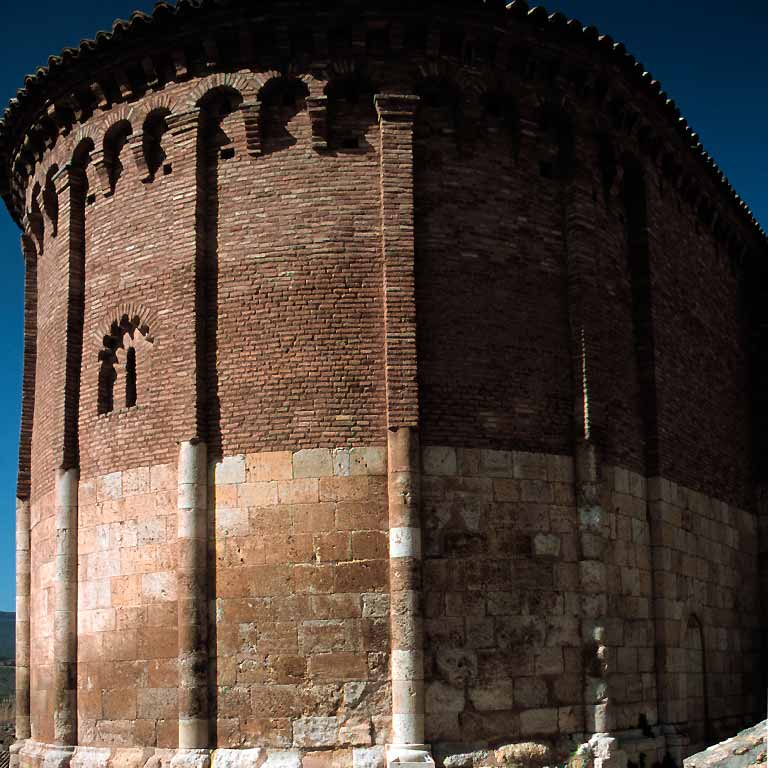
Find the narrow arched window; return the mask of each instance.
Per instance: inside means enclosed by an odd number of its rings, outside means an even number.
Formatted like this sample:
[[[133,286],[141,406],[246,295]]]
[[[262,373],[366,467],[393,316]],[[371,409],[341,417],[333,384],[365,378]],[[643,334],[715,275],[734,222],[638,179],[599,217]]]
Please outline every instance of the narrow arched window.
[[[114,387],[116,378],[116,374],[114,362],[114,354],[104,350],[101,357],[101,364],[99,369],[98,388],[98,414],[104,414],[112,412],[114,408]]]
[[[153,340],[149,335],[147,326],[140,323],[139,318],[130,319],[125,314],[121,321],[113,323],[109,333],[104,337],[103,348],[99,354],[100,366],[98,378],[98,414],[110,414],[116,407],[133,408],[146,400],[152,378],[151,371]]]
[[[125,404],[127,408],[135,406],[137,401],[136,358],[136,351],[134,347],[130,347],[127,351],[125,377],[126,375],[126,397]]]

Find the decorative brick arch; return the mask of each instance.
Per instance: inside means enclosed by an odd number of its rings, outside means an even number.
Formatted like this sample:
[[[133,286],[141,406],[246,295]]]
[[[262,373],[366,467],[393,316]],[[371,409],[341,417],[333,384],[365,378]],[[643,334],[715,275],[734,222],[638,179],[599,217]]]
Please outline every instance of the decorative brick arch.
[[[127,317],[131,323],[140,329],[146,329],[145,337],[152,328],[152,333],[147,339],[154,342],[159,325],[157,313],[150,309],[146,305],[135,302],[127,302],[119,304],[102,314],[100,321],[96,325],[97,330],[93,334],[91,338],[92,351],[98,349],[103,343],[104,337],[114,322],[119,322],[123,317]]]
[[[98,347],[98,358],[100,362],[98,377],[97,409],[100,415],[105,415],[122,408],[131,408],[142,402],[146,404],[144,397],[139,398],[139,371],[143,379],[151,382],[152,351],[155,337],[150,333],[150,326],[146,318],[152,316],[142,305],[126,304],[116,310],[108,324],[101,326],[102,332]],[[116,387],[121,388],[119,405],[116,401]],[[142,384],[142,394],[146,396],[147,388]],[[144,311],[143,318],[139,311]]]
[[[99,144],[99,132],[94,124],[89,123],[79,127],[77,131],[72,135],[66,154],[71,156],[85,139],[90,139],[96,148]]]
[[[175,114],[178,110],[178,101],[170,95],[165,93],[159,93],[148,98],[143,101],[134,109],[133,114],[134,125],[135,131],[142,131],[145,123],[151,113],[162,110],[170,114]]]
[[[244,101],[255,96],[255,76],[250,72],[240,72],[236,73],[217,73],[204,78],[192,91],[186,102],[187,110],[198,108],[201,102],[209,92],[219,89],[226,89],[238,92]]]
[[[135,106],[123,104],[109,112],[108,117],[103,126],[103,131],[104,137],[117,124],[124,121],[129,122],[135,131],[137,127],[135,111],[136,112]]]

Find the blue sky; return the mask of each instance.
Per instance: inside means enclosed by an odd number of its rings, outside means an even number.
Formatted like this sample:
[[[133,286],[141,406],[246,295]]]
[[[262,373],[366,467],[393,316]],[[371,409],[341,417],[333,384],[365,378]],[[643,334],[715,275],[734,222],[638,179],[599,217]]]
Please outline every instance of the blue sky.
[[[650,0],[634,3],[611,0],[561,0],[546,7],[576,18],[621,41],[661,81],[741,196],[746,200],[763,226],[768,226],[768,5],[762,0]],[[0,213],[0,256],[3,260],[4,278],[0,284],[0,412],[0,610],[14,610],[14,542],[15,488],[20,410],[22,344],[23,268],[17,228],[3,209]],[[115,0],[39,0],[31,6],[0,0],[3,23],[0,33],[0,104],[7,102],[23,84],[23,76],[46,63],[49,55],[111,26],[112,19],[126,16],[133,10],[150,11],[154,4],[149,0],[119,2]]]

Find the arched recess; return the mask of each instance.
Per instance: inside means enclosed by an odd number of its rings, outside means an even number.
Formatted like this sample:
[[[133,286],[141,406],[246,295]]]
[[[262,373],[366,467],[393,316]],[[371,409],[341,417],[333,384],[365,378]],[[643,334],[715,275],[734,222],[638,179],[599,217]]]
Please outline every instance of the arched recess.
[[[329,148],[333,150],[353,150],[369,148],[370,144],[366,139],[367,133],[374,127],[378,128],[378,120],[374,103],[374,95],[377,90],[369,78],[359,72],[345,77],[334,79],[325,87],[328,103]]]
[[[197,412],[198,436],[207,442],[211,451],[220,448],[220,409],[218,395],[217,348],[218,316],[218,240],[220,208],[218,191],[220,162],[234,157],[236,143],[232,135],[233,131],[242,129],[241,121],[235,122],[234,115],[244,103],[242,93],[229,85],[219,85],[204,94],[197,103],[200,110],[197,155],[196,254],[196,310]]]
[[[124,167],[120,157],[123,150],[133,132],[132,126],[129,120],[123,119],[113,124],[106,132],[103,145],[104,156],[103,160],[107,173],[107,178],[110,194],[114,193],[118,182],[123,172]]]
[[[39,183],[35,183],[32,192],[30,203],[30,209],[28,215],[30,231],[36,242],[38,252],[42,254],[44,249],[44,221],[40,205],[42,194],[42,190]]]
[[[659,460],[657,398],[655,372],[655,346],[652,316],[652,303],[646,182],[641,166],[633,157],[625,157],[622,162],[623,171],[621,191],[624,211],[626,248],[631,285],[634,340],[640,391],[641,413],[645,446],[645,473],[648,478],[659,475]]]
[[[481,94],[480,99],[482,128],[489,138],[508,142],[512,153],[517,157],[520,147],[520,117],[519,108],[515,96],[501,88],[496,88]]]
[[[163,147],[163,138],[168,130],[167,118],[172,112],[166,107],[159,107],[149,112],[143,124],[142,139],[142,151],[147,173],[145,181],[152,182],[162,167],[164,173],[171,173],[171,166],[166,164],[167,155]]]
[[[418,82],[416,92],[420,99],[415,128],[415,141],[435,139],[448,136],[455,137],[462,127],[464,119],[465,99],[457,85],[446,77],[437,75],[428,77]]]
[[[705,639],[702,623],[696,614],[691,612],[685,626],[682,647],[685,665],[684,694],[686,705],[686,722],[691,746],[702,746],[710,744],[710,727]]]
[[[104,335],[99,357],[100,363],[98,385],[98,413],[102,415],[109,413],[116,409],[130,408],[147,402],[148,383],[152,381],[153,351],[153,338],[150,334],[148,326],[138,317],[124,316],[112,323],[108,333]]]
[[[25,264],[24,325],[24,344],[21,419],[17,488],[17,498],[28,501],[31,491],[31,471],[32,439],[34,412],[37,351],[38,305],[37,297],[38,289],[37,277],[38,255],[33,238],[25,233],[22,237],[22,245]]]
[[[46,173],[44,186],[42,191],[43,209],[51,228],[51,233],[52,237],[56,237],[58,233],[59,207],[58,198],[53,179],[59,173],[59,166],[53,163]]]
[[[573,121],[568,111],[561,104],[553,102],[547,102],[540,107],[538,118],[543,140],[540,157],[539,169],[541,177],[557,179],[568,179],[574,174],[576,161],[575,132]]]
[[[262,150],[264,154],[290,148],[298,143],[298,130],[295,122],[299,116],[307,111],[306,99],[309,95],[309,89],[301,79],[285,76],[279,76],[269,80],[259,91],[261,140]]]
[[[67,346],[65,391],[63,469],[79,467],[79,423],[80,377],[82,359],[86,270],[85,266],[86,252],[86,206],[89,188],[88,172],[95,143],[89,136],[80,140],[75,149],[68,167],[70,203],[69,238],[69,275],[66,342]]]

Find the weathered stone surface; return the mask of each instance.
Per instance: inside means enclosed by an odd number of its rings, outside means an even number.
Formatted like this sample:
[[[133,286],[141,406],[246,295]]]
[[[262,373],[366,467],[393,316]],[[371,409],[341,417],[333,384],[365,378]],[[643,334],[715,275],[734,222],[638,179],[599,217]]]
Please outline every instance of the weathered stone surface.
[[[768,748],[766,744],[766,739],[768,735],[768,719],[740,732],[735,736],[712,746],[703,751],[688,757],[684,761],[684,768],[751,768],[758,766],[765,765]]]
[[[713,732],[742,721],[759,701],[763,489],[754,486],[764,406],[765,239],[721,180],[702,165],[695,141],[649,79],[636,76],[622,46],[520,3],[414,3],[269,3],[256,20],[243,3],[204,1],[137,17],[33,76],[0,127],[0,189],[22,227],[26,267],[24,396],[18,491],[18,681],[20,768],[67,763],[67,752],[46,745],[79,741],[74,761],[109,768],[155,768],[204,763],[215,733],[219,768],[378,767],[393,740],[461,749],[446,764],[536,760],[490,748],[520,738],[563,740],[572,732],[635,732],[642,717],[661,734],[671,722],[703,738],[704,692]],[[606,768],[623,760],[614,744],[594,757]]]

